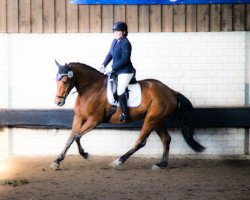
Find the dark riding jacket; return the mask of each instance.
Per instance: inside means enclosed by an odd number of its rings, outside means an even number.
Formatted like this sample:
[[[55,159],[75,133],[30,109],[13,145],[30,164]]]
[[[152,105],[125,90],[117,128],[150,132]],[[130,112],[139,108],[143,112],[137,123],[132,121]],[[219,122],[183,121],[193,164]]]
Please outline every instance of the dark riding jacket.
[[[116,75],[117,74],[118,75],[124,73],[128,74],[133,73],[135,73],[135,70],[130,59],[131,55],[132,48],[130,43],[126,36],[121,39],[122,40],[118,40],[114,39],[112,43],[111,47],[103,63],[104,66],[106,67],[111,60],[113,59],[113,63],[112,68]]]

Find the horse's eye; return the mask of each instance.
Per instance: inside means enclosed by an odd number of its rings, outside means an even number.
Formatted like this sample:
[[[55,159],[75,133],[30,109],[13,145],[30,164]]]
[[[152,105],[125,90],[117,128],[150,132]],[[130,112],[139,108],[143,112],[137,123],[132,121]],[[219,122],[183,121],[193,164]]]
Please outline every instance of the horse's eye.
[[[67,81],[62,81],[62,82],[64,85],[68,83]]]

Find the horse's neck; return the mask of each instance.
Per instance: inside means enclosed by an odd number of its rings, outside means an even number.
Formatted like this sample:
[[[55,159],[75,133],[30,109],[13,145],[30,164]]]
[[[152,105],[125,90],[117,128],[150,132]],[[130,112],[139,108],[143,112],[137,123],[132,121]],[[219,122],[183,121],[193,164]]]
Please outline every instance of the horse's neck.
[[[91,85],[92,86],[95,84],[100,83],[100,81],[105,79],[105,76],[104,76],[100,73],[87,69],[82,69],[78,67],[71,68],[75,75],[75,87],[79,94],[82,93],[87,90],[91,89]]]

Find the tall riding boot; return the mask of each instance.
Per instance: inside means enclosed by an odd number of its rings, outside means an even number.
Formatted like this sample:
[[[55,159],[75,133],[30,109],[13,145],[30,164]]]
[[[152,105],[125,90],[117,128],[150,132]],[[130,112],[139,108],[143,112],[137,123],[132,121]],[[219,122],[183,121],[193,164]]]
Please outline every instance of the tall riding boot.
[[[126,123],[128,118],[127,102],[126,93],[124,92],[123,94],[118,96],[118,100],[122,111],[122,113],[119,117],[120,122],[122,122]]]

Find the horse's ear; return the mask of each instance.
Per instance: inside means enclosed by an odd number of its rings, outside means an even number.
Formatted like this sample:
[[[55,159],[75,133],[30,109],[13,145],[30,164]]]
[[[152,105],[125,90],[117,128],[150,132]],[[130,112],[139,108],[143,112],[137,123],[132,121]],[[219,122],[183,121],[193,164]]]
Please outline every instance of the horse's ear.
[[[63,67],[55,60],[55,63],[58,67],[59,68]]]

